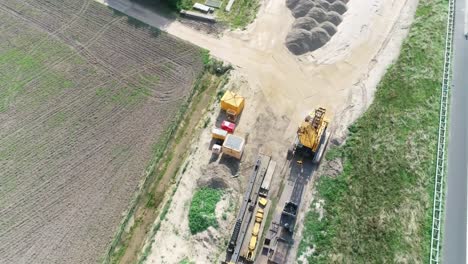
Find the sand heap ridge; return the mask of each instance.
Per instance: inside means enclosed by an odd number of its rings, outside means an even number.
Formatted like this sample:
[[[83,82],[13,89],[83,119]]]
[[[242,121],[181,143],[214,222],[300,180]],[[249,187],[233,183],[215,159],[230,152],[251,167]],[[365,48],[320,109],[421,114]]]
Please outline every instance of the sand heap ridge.
[[[286,46],[294,55],[300,55],[317,49],[325,45],[337,31],[337,27],[342,21],[342,16],[347,10],[346,4],[349,0],[287,0],[286,4],[291,11],[296,20],[286,38]]]

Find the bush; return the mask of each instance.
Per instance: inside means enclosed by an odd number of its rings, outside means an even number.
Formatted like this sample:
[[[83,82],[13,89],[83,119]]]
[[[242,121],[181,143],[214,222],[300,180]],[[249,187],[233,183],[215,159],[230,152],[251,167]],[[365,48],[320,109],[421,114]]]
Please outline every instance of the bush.
[[[205,230],[210,226],[217,227],[218,225],[215,215],[215,211],[216,205],[220,200],[222,196],[223,192],[220,190],[209,188],[202,188],[197,190],[193,197],[190,208],[189,213],[189,227],[192,234],[196,234]]]

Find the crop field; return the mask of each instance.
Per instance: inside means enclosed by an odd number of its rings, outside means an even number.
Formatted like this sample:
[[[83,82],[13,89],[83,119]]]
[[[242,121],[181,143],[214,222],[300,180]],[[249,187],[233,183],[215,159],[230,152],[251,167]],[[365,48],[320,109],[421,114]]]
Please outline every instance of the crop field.
[[[102,259],[133,196],[155,151],[157,144],[183,103],[188,99],[195,81],[203,69],[202,55],[198,48],[133,20],[91,0],[1,0],[0,8],[0,263],[96,263]]]

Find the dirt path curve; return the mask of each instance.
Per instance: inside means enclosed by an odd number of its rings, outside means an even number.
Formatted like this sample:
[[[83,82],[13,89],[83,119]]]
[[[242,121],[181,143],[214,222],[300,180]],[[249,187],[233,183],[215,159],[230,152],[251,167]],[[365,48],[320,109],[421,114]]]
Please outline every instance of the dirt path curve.
[[[399,47],[412,17],[417,0],[382,0],[350,1],[342,23],[338,28],[338,33],[321,50],[298,57],[291,54],[284,45],[284,40],[294,20],[283,0],[264,0],[256,20],[244,31],[229,31],[219,38],[199,32],[176,21],[170,20],[127,0],[97,0],[151,25],[162,29],[173,35],[209,50],[213,55],[238,66],[240,71],[245,75],[251,86],[259,88],[265,95],[276,114],[289,116],[294,124],[291,128],[309,111],[318,105],[323,105],[340,117],[340,123],[350,124],[370,103],[375,86],[389,64],[398,54]]]

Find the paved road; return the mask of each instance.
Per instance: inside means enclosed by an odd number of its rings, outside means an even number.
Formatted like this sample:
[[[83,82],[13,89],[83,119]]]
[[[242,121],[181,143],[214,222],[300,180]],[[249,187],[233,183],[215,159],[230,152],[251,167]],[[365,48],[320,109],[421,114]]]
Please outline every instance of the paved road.
[[[467,251],[467,186],[467,132],[468,110],[467,104],[468,76],[468,40],[464,39],[465,25],[465,10],[466,0],[456,0],[456,15],[455,20],[453,74],[450,111],[450,116],[448,150],[448,162],[445,218],[443,235],[444,237],[442,248],[443,262],[448,264],[457,263],[467,263],[466,255]]]

